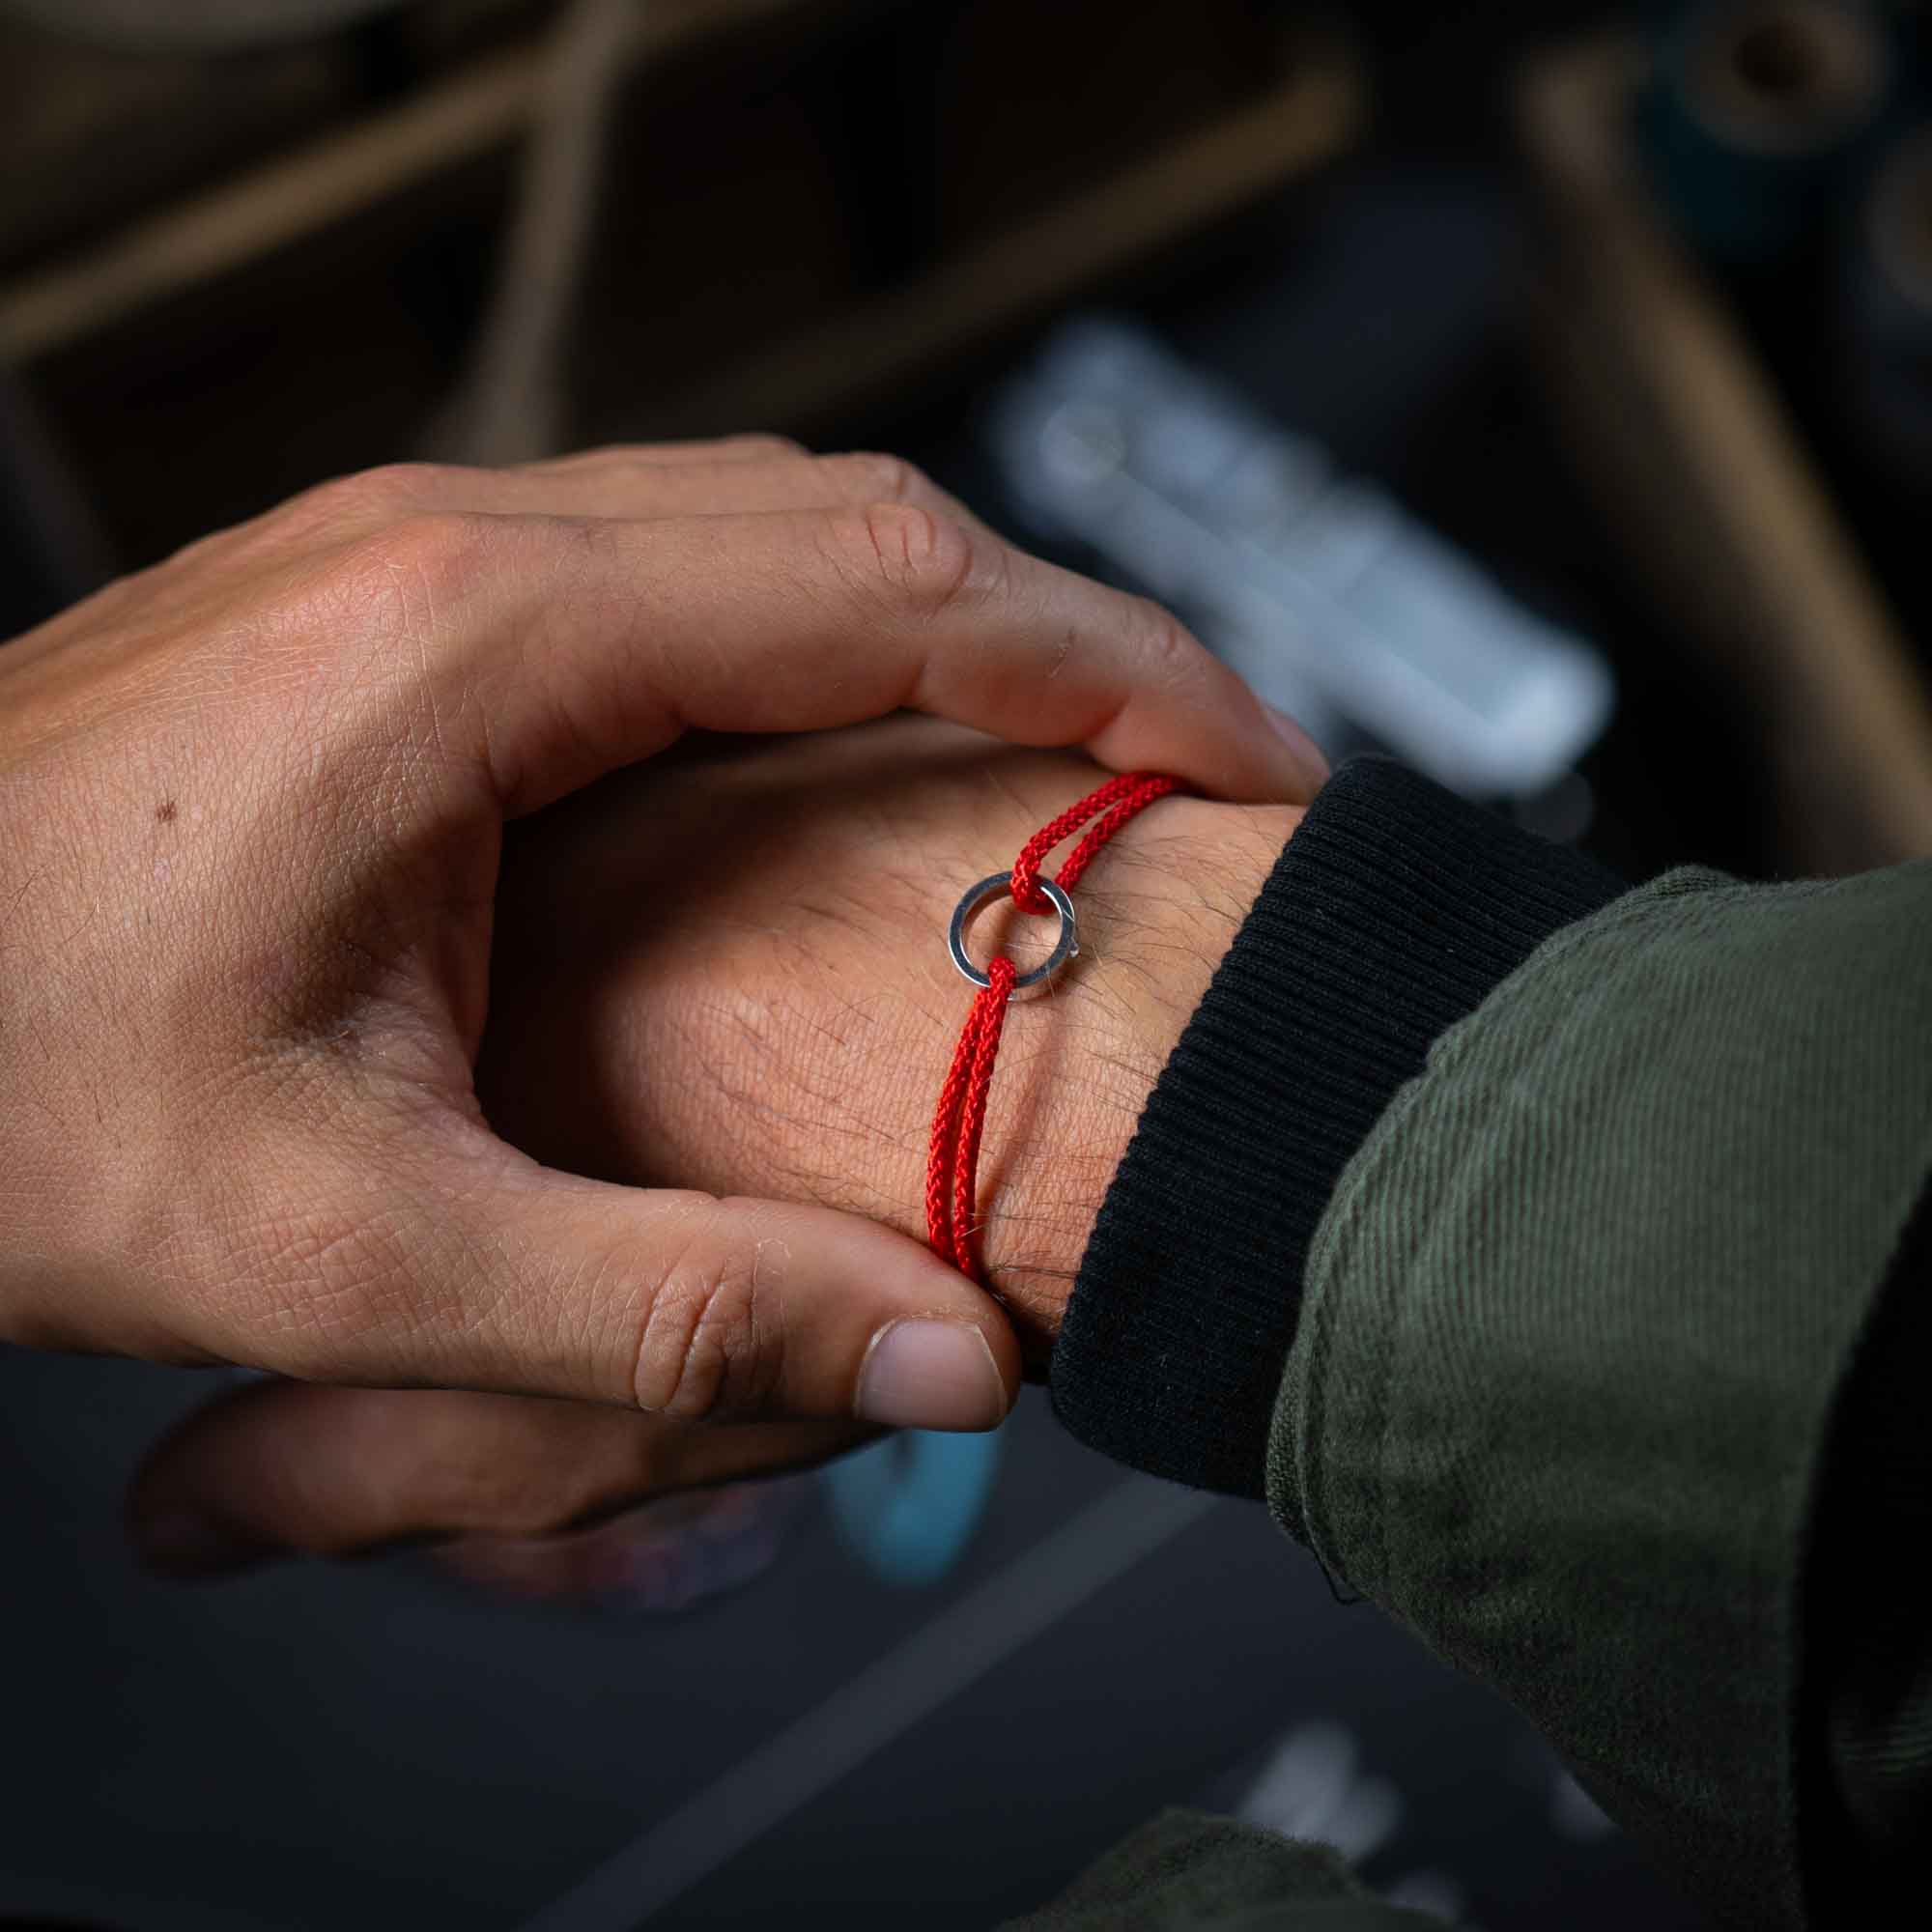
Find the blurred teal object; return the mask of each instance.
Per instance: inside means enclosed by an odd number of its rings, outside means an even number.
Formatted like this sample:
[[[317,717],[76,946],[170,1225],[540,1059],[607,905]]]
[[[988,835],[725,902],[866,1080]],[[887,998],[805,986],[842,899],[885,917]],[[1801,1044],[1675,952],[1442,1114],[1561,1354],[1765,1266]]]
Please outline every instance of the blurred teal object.
[[[822,1475],[839,1538],[878,1579],[897,1587],[927,1587],[943,1578],[962,1556],[985,1509],[1001,1451],[1001,1435],[904,1432],[828,1465]]]
[[[1679,231],[1706,255],[1728,268],[1746,270],[1775,265],[1834,222],[1856,187],[1886,127],[1897,90],[1899,61],[1894,24],[1866,6],[1830,0],[1704,0],[1674,9],[1653,28],[1653,73],[1638,101],[1637,132],[1657,192]]]

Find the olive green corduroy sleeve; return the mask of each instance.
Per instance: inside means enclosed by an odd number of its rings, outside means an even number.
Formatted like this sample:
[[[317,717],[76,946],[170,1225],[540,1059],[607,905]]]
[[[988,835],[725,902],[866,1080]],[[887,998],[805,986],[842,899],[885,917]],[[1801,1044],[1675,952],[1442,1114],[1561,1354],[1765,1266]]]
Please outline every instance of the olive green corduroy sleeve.
[[[1517,1703],[1562,1751],[1598,1799],[1728,1923],[1782,1927],[1838,1922],[1807,1839],[1820,1766],[1804,1701],[1859,1677],[1855,1634],[1833,1656],[1804,1654],[1804,1583],[1835,1409],[1932,1160],[1932,865],[1833,882],[1755,888],[1684,871],[1626,896],[1552,937],[1436,1044],[1349,1164],[1318,1229],[1267,1451],[1270,1507],[1333,1574]],[[1932,1739],[1907,1732],[1889,1766],[1891,1815],[1922,1815]]]

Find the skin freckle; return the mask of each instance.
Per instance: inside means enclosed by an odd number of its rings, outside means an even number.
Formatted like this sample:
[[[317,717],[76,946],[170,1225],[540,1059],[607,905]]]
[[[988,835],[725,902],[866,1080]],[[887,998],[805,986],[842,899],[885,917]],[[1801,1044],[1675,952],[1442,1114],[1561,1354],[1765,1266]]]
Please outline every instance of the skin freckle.
[[[177,806],[174,800],[170,799],[162,802],[156,808],[155,818],[157,823],[165,824],[173,822],[177,816]]]

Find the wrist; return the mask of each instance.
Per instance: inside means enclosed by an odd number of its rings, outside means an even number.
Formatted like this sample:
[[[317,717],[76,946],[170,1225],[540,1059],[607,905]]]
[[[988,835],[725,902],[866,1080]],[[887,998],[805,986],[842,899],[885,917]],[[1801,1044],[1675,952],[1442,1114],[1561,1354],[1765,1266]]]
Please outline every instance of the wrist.
[[[1616,895],[1621,884],[1578,853],[1548,844],[1386,760],[1360,759],[1334,774],[1297,828],[1163,1070],[1099,1213],[1050,1364],[1055,1412],[1087,1444],[1155,1474],[1235,1494],[1262,1495],[1270,1427],[1297,1324],[1305,1266],[1345,1169],[1406,1082],[1423,1073],[1433,1042],[1466,1017],[1553,931]]]
[[[1235,806],[1179,795],[1154,807],[1097,860],[1077,894],[1083,953],[1048,998],[1016,1006],[1006,1032],[981,1161],[982,1255],[988,1280],[1008,1304],[1032,1360],[1042,1360],[1058,1333],[1095,1218],[1151,1091],[1302,813],[1298,808]],[[1016,922],[1010,949],[1025,963],[1026,922]]]
[[[935,1103],[972,994],[946,955],[946,923],[965,885],[1012,861],[1028,838],[1094,784],[1094,766],[1071,754],[1005,747],[927,719],[900,718],[884,726],[753,747],[704,746],[675,766],[664,759],[560,811],[511,852],[499,899],[491,1028],[478,1076],[495,1128],[539,1160],[605,1179],[811,1201],[867,1216],[923,1240],[925,1162]],[[1300,812],[1164,797],[1107,844],[1076,891],[1082,956],[1009,1014],[980,1158],[980,1257],[1037,1367],[1050,1352],[1096,1214],[1152,1088]],[[1025,969],[1052,945],[1055,924],[992,905],[973,926],[974,958],[1005,949]],[[698,869],[686,861],[697,849],[726,856]]]

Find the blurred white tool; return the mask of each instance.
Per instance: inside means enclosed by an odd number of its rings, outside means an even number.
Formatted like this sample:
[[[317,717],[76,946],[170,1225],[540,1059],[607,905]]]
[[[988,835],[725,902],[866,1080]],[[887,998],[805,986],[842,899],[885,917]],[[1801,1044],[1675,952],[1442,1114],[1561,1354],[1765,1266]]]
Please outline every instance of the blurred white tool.
[[[1557,784],[1606,725],[1614,683],[1604,657],[1582,639],[1527,612],[1481,570],[1373,486],[1338,475],[1318,444],[1280,429],[1247,402],[1186,364],[1142,328],[1086,320],[1058,331],[1030,374],[1009,385],[992,413],[992,449],[1008,489],[1040,533],[1083,544],[1115,575],[1173,605],[1264,696],[1296,714],[1325,748],[1361,733],[1454,788],[1482,799],[1525,799]]]

